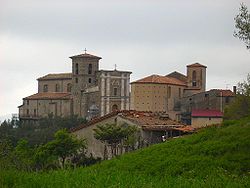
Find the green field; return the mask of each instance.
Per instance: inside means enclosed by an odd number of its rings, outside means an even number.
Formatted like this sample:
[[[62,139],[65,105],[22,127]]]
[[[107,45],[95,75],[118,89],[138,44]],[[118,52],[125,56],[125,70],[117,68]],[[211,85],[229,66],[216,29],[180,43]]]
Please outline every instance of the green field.
[[[250,187],[250,118],[238,121],[225,122],[224,126],[207,128],[195,134],[181,138],[172,140],[165,143],[159,144],[107,161],[101,163],[90,167],[56,171],[44,172],[34,172],[2,171],[0,173],[0,187],[96,187],[181,187],[185,188],[190,187]]]

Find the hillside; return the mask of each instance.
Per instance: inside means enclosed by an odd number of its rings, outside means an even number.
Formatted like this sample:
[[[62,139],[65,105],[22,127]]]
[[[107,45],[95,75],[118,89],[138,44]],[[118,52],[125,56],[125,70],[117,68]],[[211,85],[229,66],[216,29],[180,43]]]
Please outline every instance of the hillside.
[[[39,173],[15,172],[17,171],[0,172],[0,187],[186,187],[250,187],[250,119],[246,119],[239,121],[234,121],[226,122],[222,127],[213,127],[205,129],[196,134],[173,140],[131,153],[90,167],[71,170],[55,171]]]

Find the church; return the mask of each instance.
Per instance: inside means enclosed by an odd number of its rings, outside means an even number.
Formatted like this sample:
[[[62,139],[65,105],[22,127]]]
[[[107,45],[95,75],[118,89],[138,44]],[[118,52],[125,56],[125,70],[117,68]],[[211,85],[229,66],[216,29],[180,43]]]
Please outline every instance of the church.
[[[99,70],[99,63],[102,58],[88,53],[86,51],[82,54],[76,55],[70,57],[72,61],[72,70],[70,73],[48,74],[37,79],[38,83],[38,93],[23,98],[23,104],[19,106],[19,120],[37,120],[42,117],[46,117],[49,113],[54,116],[64,116],[77,115],[80,117],[85,117],[89,119],[96,117],[105,115],[113,111],[122,110],[130,110],[130,74],[133,72],[127,71],[121,71],[116,69],[112,70]]]

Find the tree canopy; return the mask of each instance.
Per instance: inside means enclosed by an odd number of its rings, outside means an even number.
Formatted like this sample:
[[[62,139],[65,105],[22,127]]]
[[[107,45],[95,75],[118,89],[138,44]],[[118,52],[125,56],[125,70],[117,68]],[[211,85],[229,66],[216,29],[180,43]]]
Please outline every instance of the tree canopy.
[[[238,38],[243,41],[246,45],[246,48],[249,49],[250,49],[250,13],[248,11],[247,6],[242,3],[240,6],[239,10],[239,14],[234,18],[235,22],[235,26],[236,30],[234,32],[234,36]]]
[[[237,94],[234,101],[225,109],[224,119],[239,119],[250,116],[250,74],[248,74],[247,78],[245,81],[241,82],[238,83],[237,90]]]

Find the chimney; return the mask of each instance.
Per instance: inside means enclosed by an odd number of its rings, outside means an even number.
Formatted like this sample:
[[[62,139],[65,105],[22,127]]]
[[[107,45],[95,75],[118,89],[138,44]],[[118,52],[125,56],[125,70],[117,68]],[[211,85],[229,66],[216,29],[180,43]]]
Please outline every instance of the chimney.
[[[236,86],[233,86],[233,91],[235,95],[237,93],[237,89]]]

